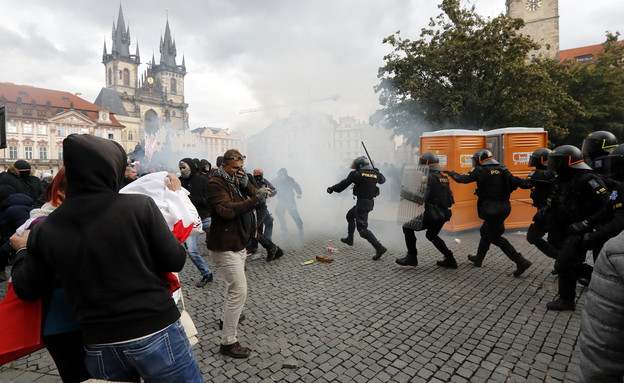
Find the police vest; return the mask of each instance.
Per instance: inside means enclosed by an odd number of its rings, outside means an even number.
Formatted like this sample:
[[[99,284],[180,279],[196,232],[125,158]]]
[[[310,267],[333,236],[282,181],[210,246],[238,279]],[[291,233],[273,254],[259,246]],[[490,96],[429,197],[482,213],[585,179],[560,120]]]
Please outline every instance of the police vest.
[[[373,199],[375,197],[379,194],[379,189],[376,185],[378,181],[379,177],[375,171],[366,169],[361,169],[356,171],[358,174],[354,182],[353,194],[359,198]]]
[[[568,182],[558,186],[552,196],[551,205],[556,222],[567,225],[583,220],[597,212],[602,206],[596,206],[596,200],[583,193],[583,185],[587,183],[592,187],[597,195],[608,192],[604,184],[603,180],[592,171],[586,170],[578,173]]]
[[[538,209],[547,205],[548,197],[552,194],[554,185],[555,173],[551,171],[542,169],[535,169],[525,178],[530,180],[539,181],[534,184],[535,185],[531,191],[530,196],[533,201],[533,205],[537,207]]]
[[[478,180],[477,185],[478,187],[477,194],[480,199],[501,200],[499,201],[509,200],[510,190],[507,168],[501,165],[490,165],[486,166],[479,166],[474,170],[481,172],[480,176],[484,177]]]
[[[427,192],[428,197],[426,203],[434,204],[445,208],[449,208],[453,205],[454,201],[448,178],[444,175],[437,171],[430,171],[429,174],[428,188],[430,188]]]

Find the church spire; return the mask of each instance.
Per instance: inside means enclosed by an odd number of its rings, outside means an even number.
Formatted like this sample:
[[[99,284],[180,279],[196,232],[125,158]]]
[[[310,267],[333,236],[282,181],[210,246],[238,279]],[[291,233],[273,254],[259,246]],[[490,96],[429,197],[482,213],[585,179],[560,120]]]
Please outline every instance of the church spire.
[[[177,53],[175,43],[172,39],[169,24],[167,18],[165,33],[164,38],[161,38],[160,50],[161,56],[160,61],[160,65],[171,67],[175,67],[177,66],[175,58]]]
[[[126,28],[124,20],[122,7],[120,3],[117,25],[113,24],[113,34],[112,32],[113,48],[112,53],[113,55],[117,54],[121,58],[130,58],[129,48],[131,41],[130,37],[129,28],[130,27]]]

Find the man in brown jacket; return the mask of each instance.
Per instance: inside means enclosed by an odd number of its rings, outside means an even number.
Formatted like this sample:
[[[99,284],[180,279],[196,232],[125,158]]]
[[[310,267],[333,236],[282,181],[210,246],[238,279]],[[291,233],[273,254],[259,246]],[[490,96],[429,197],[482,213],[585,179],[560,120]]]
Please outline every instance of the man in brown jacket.
[[[243,167],[245,157],[237,150],[231,149],[225,152],[223,162],[206,186],[206,198],[212,209],[212,221],[207,238],[207,247],[226,283],[226,293],[222,317],[223,328],[220,352],[236,358],[244,358],[249,356],[250,350],[240,345],[237,340],[237,326],[247,297],[247,283],[244,269],[246,256],[246,246],[251,237],[255,235],[256,226],[254,209],[265,200],[267,193],[266,188],[256,189],[248,179]]]

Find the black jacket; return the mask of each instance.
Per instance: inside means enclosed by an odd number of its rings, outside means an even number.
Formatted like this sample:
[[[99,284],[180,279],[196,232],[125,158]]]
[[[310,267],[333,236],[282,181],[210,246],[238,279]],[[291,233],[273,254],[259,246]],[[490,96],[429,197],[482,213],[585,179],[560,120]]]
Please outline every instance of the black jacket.
[[[205,190],[209,179],[200,175],[193,161],[189,157],[182,160],[190,167],[191,171],[189,178],[185,178],[181,176],[179,178],[183,187],[190,192],[189,198],[197,210],[201,218],[204,219],[210,216],[211,210],[205,195]]]
[[[346,178],[331,187],[332,190],[336,192],[341,192],[353,183],[354,187],[353,193],[358,199],[362,198],[367,199],[373,199],[379,194],[379,190],[376,184],[383,184],[386,180],[382,173],[377,170],[369,169],[358,169],[350,172]]]
[[[174,323],[180,315],[167,286],[159,277],[160,272],[182,270],[186,257],[186,251],[170,231],[155,202],[147,196],[135,194],[118,194],[126,163],[126,154],[118,143],[94,136],[73,134],[67,137],[63,142],[67,182],[66,200],[60,206],[30,232],[27,250],[18,251],[12,269],[13,285],[18,296],[25,300],[33,300],[42,296],[51,288],[55,274],[59,275],[63,288],[75,307],[84,340],[87,344],[121,342],[154,333]]]
[[[8,171],[0,175],[0,184],[8,185],[14,188],[17,193],[25,194],[32,198],[35,202],[44,192],[40,178],[34,176],[22,177],[19,176],[19,171],[11,165],[8,170]]]

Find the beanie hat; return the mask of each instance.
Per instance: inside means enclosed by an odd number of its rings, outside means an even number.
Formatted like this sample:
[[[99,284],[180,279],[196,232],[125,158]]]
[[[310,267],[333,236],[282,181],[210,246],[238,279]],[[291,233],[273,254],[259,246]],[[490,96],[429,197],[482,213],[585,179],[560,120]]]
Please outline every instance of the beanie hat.
[[[22,170],[31,169],[31,165],[25,160],[17,160],[14,164],[15,168],[19,169],[17,170]]]

